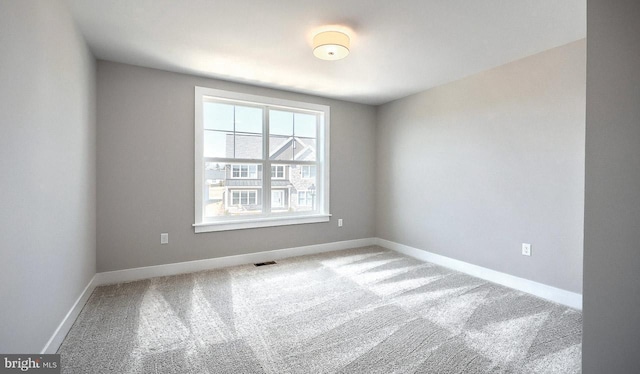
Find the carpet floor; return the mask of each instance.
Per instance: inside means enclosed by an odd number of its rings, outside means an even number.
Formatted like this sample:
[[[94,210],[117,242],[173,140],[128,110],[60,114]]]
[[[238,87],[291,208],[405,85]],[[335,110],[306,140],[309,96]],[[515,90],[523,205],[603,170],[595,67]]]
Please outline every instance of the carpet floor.
[[[96,288],[60,348],[63,373],[430,373],[580,373],[582,316],[580,312],[539,298],[432,264],[422,262],[376,246],[341,251],[279,260],[277,264],[259,267],[248,265],[175,276],[157,278]]]

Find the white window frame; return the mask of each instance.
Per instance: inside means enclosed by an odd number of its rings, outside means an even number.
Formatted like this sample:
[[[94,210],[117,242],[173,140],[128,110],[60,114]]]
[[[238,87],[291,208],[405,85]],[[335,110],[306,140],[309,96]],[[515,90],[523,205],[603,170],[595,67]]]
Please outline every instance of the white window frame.
[[[247,94],[195,86],[195,203],[194,228],[196,233],[299,224],[327,222],[330,220],[330,110],[329,106]],[[234,164],[262,164],[262,177],[263,185],[261,189],[263,213],[259,215],[243,216],[224,216],[212,218],[204,216],[205,176],[204,137],[203,114],[203,101],[205,97],[221,102],[228,102],[244,105],[258,106],[264,108],[263,133],[263,159],[249,160],[232,158],[218,161]],[[318,114],[316,161],[274,160],[269,160],[269,117],[267,112],[271,109]],[[294,165],[316,165],[316,210],[311,212],[271,212],[271,165],[284,163]],[[230,174],[233,178],[233,169]]]

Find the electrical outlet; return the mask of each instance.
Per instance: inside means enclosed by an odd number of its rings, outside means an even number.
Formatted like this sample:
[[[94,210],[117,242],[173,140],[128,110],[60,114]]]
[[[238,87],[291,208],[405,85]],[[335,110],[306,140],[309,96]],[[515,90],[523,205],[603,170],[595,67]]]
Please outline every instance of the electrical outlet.
[[[531,256],[531,244],[526,243],[522,243],[522,255],[527,256]]]
[[[343,219],[338,219],[338,227],[342,227],[343,225]]]
[[[168,233],[161,233],[161,244],[168,244]]]

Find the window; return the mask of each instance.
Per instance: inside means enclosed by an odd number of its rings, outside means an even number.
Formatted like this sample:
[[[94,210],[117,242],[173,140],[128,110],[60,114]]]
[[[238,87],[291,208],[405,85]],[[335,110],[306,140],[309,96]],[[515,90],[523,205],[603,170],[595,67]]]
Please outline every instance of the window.
[[[196,87],[195,92],[195,231],[200,232],[227,230],[329,221],[329,122],[330,108],[326,106]]]
[[[232,205],[257,205],[257,191],[253,190],[245,190],[247,191],[239,190],[232,190]]]
[[[307,179],[316,177],[316,169],[314,165],[302,165],[301,168],[301,177]]]
[[[273,165],[271,166],[272,174],[272,179],[285,179],[285,165]]]
[[[247,165],[237,164],[232,166],[232,177],[234,178],[257,179],[257,169],[258,169],[257,165]]]
[[[299,191],[298,194],[298,205],[300,206],[304,206],[308,207],[313,205],[314,201],[314,192],[310,191]]]

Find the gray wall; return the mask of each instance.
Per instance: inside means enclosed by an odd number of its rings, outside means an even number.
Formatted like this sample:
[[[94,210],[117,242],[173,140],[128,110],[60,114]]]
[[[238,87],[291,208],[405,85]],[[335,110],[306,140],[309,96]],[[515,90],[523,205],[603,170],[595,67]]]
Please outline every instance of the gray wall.
[[[31,353],[40,351],[95,273],[95,62],[75,28],[66,7],[59,1],[1,1],[0,6],[0,284],[0,353]]]
[[[584,274],[584,309],[583,370],[584,374],[617,373],[640,373],[640,22],[640,4],[637,0],[599,1],[588,0],[588,18],[586,166]]]
[[[560,47],[445,85],[379,107],[377,138],[377,233],[378,237],[567,290],[581,292],[582,286],[585,106],[585,40]],[[532,243],[532,257],[521,256],[522,242]]]
[[[97,212],[97,271],[106,271],[249,253],[254,252],[374,236],[374,182],[375,108],[368,106],[156,70],[109,62],[98,61],[97,121],[98,125],[97,171]],[[322,104],[331,105],[331,212],[333,216],[331,222],[270,228],[195,234],[192,226],[194,219],[194,89],[195,85]],[[169,232],[169,245],[160,245],[160,232]],[[337,218],[344,218],[344,228],[337,228]]]

